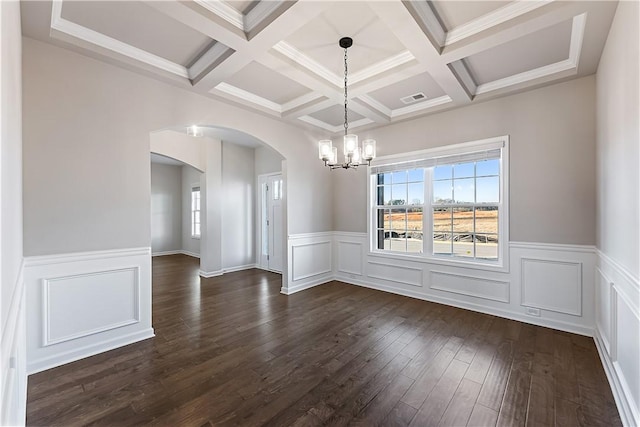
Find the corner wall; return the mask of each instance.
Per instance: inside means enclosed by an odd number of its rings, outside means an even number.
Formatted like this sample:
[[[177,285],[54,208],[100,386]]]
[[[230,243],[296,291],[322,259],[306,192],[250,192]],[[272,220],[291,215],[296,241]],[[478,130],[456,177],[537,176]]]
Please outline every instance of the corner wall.
[[[25,423],[27,379],[26,375],[25,320],[25,306],[23,271],[22,194],[22,54],[20,3],[16,1],[1,1],[0,6],[0,233],[2,237],[0,245],[0,320],[1,336],[0,359],[0,425],[20,425]]]
[[[640,426],[640,207],[640,100],[640,71],[639,42],[640,4],[636,1],[620,1],[618,6],[600,62],[596,79],[597,95],[597,246],[598,258],[596,276],[596,342],[624,424]]]

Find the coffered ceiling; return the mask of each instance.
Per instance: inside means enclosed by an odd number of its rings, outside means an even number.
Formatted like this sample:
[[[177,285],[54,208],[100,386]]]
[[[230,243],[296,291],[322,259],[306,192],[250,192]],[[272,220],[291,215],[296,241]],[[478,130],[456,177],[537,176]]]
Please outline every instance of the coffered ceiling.
[[[24,35],[69,48],[200,93],[295,124],[337,134],[343,129],[343,52],[337,41],[345,35],[355,39],[349,52],[350,129],[371,128],[569,79],[595,73],[617,3],[613,1],[418,1],[349,1],[279,0],[235,1],[204,0],[184,1],[59,1],[27,1],[22,3]]]

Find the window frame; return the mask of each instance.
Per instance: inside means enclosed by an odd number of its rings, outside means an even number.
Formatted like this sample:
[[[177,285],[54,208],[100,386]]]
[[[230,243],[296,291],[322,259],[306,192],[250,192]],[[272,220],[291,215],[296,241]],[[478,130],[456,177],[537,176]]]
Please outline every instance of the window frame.
[[[202,197],[201,188],[199,184],[193,184],[191,187],[190,199],[191,203],[191,207],[190,211],[191,213],[191,239],[201,239],[202,214],[201,216],[202,210]],[[195,235],[195,227],[196,223],[195,218],[195,214],[196,212],[200,213],[200,221],[197,222],[200,227],[200,233]],[[197,190],[198,196],[200,209],[194,209],[194,194]]]
[[[410,260],[428,263],[485,270],[507,272],[509,270],[509,135],[496,137],[399,154],[379,157],[372,162],[372,166],[379,166],[404,163],[418,160],[458,155],[492,149],[501,148],[500,165],[500,190],[498,208],[498,260],[467,259],[450,255],[433,255],[433,207],[438,206],[433,203],[432,187],[433,183],[433,167],[425,168],[424,179],[423,230],[423,252],[419,253],[382,250],[377,248],[377,211],[379,207],[377,203],[377,174],[372,174],[370,165],[368,169],[367,214],[367,233],[369,240],[369,256],[402,260]],[[409,164],[405,169],[399,166],[399,170],[416,169]]]

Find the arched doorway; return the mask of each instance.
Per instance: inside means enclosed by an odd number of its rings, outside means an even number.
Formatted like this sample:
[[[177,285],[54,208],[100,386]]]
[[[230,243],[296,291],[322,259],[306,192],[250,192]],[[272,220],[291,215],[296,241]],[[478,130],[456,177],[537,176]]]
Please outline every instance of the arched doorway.
[[[279,174],[283,176],[279,195],[282,211],[286,212],[286,179],[283,173],[284,159],[279,153],[263,142],[252,136],[240,131],[212,126],[198,126],[200,137],[189,136],[185,131],[186,126],[179,126],[150,133],[150,152],[177,160],[188,167],[203,172],[198,189],[201,205],[199,214],[200,224],[200,276],[211,277],[231,272],[260,266],[262,218],[260,210],[261,200],[259,177],[265,174]],[[280,242],[286,242],[286,213],[278,217],[280,222],[270,224]],[[279,245],[280,257],[283,261],[282,271],[286,271],[286,245]],[[181,248],[182,253],[190,251],[185,248]],[[188,190],[183,182],[183,192]],[[186,227],[183,220],[183,236]],[[196,188],[192,182],[191,190]],[[152,243],[154,237],[152,228]]]

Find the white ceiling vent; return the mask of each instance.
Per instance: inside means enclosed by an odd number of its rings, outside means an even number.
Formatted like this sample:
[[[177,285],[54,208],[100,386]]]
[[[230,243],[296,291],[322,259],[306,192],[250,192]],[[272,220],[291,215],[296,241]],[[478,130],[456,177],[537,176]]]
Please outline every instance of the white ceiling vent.
[[[421,92],[401,98],[401,101],[405,104],[411,104],[420,101],[425,100],[426,98],[425,94]]]

